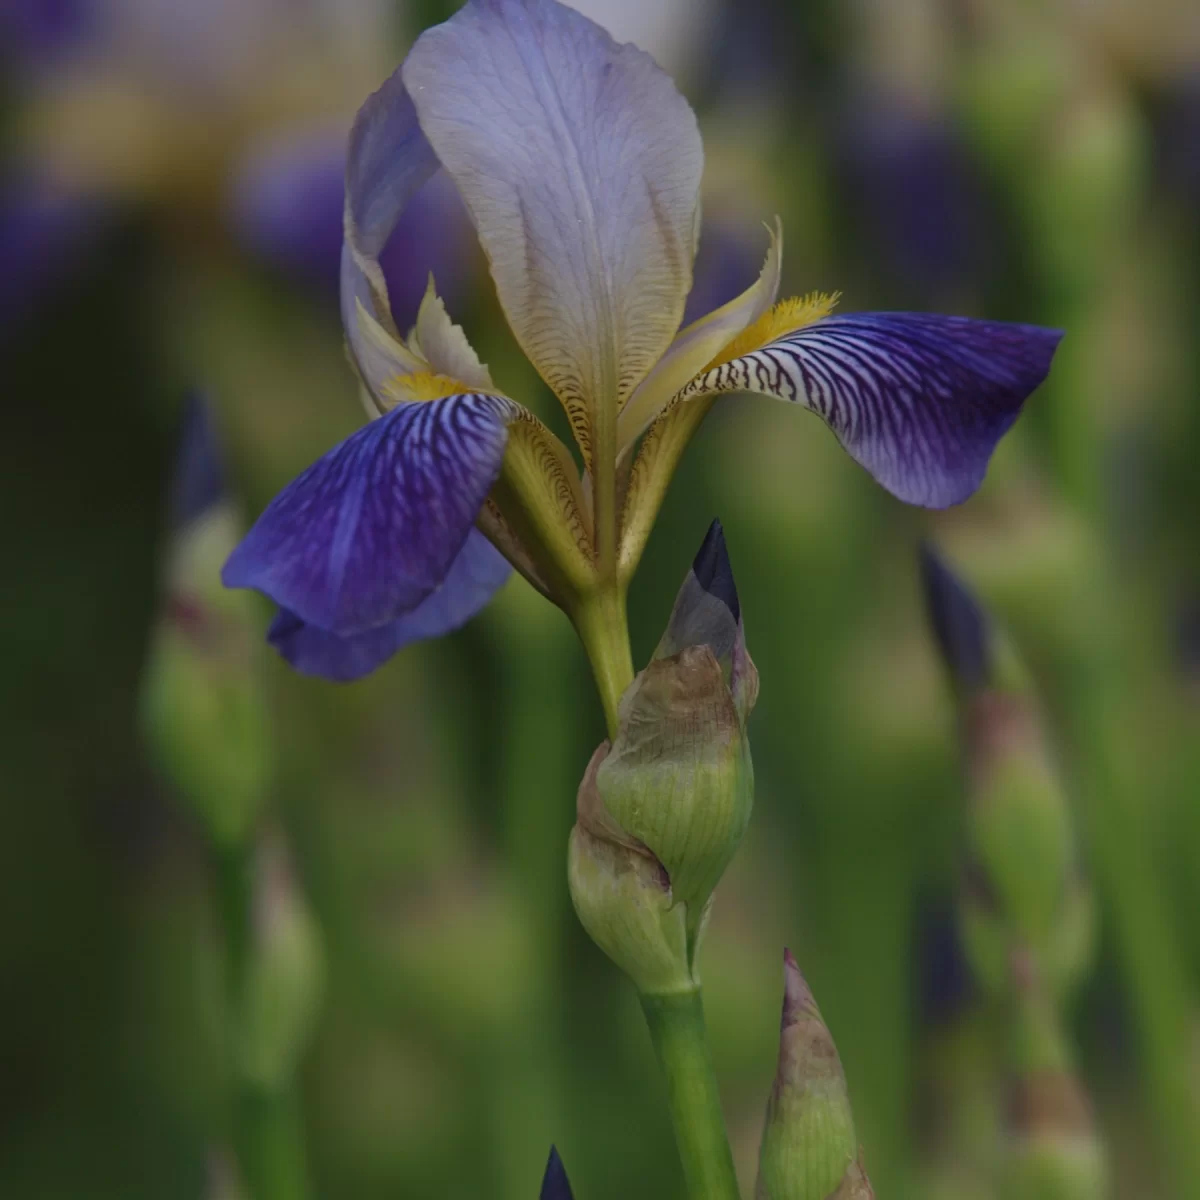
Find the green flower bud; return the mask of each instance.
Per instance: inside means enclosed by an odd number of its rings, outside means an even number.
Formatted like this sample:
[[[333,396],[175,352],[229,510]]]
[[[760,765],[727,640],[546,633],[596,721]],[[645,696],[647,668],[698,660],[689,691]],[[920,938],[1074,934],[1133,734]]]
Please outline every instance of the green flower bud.
[[[860,1159],[844,1073],[834,1042],[794,957],[785,950],[785,990],[781,1026],[780,1052],[775,1082],[768,1105],[761,1149],[756,1200],[870,1200],[874,1195]]]
[[[208,835],[221,847],[245,846],[261,812],[272,768],[266,700],[260,674],[255,598],[249,593],[231,591],[220,585],[220,568],[242,535],[233,507],[221,493],[208,411],[199,399],[189,406],[176,481],[162,615],[154,634],[142,684],[141,719],[148,746],[160,770],[203,824]]]
[[[1011,1074],[1005,1124],[999,1193],[1003,1200],[1098,1200],[1107,1194],[1107,1168],[1103,1148],[1095,1132],[1088,1100],[1073,1072],[1068,1051],[1050,996],[1039,980],[1033,960],[1027,955],[1016,955],[1013,962],[1014,1021],[1010,1057]]]
[[[604,810],[596,788],[596,768],[606,752],[607,742],[594,753],[578,795],[577,822],[571,833],[568,850],[568,878],[571,895],[581,923],[598,946],[630,977],[641,993],[662,994],[687,990],[696,985],[692,972],[695,945],[689,945],[686,906],[675,902],[668,873],[655,856],[631,839],[624,836]]]
[[[712,892],[740,843],[752,808],[753,776],[745,725],[757,695],[757,674],[745,646],[739,606],[720,525],[715,521],[679,593],[668,627],[651,663],[639,674],[620,700],[617,739],[598,747],[579,790],[577,824],[570,842],[569,879],[577,913],[594,940],[649,994],[694,987],[694,961]]]
[[[324,955],[318,928],[295,883],[289,857],[281,836],[267,835],[258,849],[255,870],[251,932],[235,1032],[236,1059],[240,1080],[267,1091],[278,1092],[288,1083],[306,1049],[320,1010],[324,984]]]

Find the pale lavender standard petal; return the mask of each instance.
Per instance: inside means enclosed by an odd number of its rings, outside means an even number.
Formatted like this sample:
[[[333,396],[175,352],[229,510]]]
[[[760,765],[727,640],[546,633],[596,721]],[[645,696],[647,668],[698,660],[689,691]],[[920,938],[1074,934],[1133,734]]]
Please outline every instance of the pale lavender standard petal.
[[[864,313],[827,317],[784,336],[757,351],[718,366],[691,381],[679,397],[746,390],[802,404],[825,420],[846,450],[883,486],[905,502],[939,509],[965,500],[979,487],[996,444],[1017,418],[1026,399],[1047,376],[1062,331],[1032,326],[917,313]]]
[[[473,529],[449,570],[443,584],[412,611],[387,624],[359,634],[342,637],[306,623],[289,610],[280,610],[269,629],[268,640],[298,672],[340,682],[350,682],[371,673],[404,647],[418,641],[442,636],[464,625],[483,609],[511,574],[511,566],[481,533]]]
[[[411,612],[440,586],[466,541],[501,466],[513,402],[489,395],[463,394],[440,400],[402,405],[358,431],[320,459],[274,499],[226,563],[222,577],[227,586],[258,589],[305,623],[341,636],[366,632]]]
[[[553,0],[471,0],[448,21],[423,33],[401,68],[423,130],[467,204],[487,256],[505,313],[524,351],[564,403],[586,455],[592,405],[621,405],[666,349],[678,327],[690,285],[697,230],[702,151],[694,115],[666,73],[633,45],[618,46],[600,26]]]

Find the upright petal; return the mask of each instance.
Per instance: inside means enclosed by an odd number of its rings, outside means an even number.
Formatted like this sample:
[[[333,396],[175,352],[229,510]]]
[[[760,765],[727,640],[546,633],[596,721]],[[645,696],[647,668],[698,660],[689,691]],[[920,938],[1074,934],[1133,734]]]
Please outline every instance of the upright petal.
[[[427,362],[432,371],[451,378],[460,380],[478,391],[491,391],[494,387],[487,367],[482,363],[469,343],[463,330],[450,319],[443,301],[437,294],[431,274],[427,288],[419,309],[416,324],[408,339],[409,347]]]
[[[402,405],[355,433],[315,463],[273,500],[223,568],[226,586],[257,588],[305,623],[342,636],[370,631],[413,610],[442,584],[467,539],[485,499],[500,471],[507,435],[506,424],[518,407],[502,397],[472,393]]]
[[[665,350],[679,324],[689,287],[695,247],[702,151],[694,115],[671,81],[646,54],[630,45],[619,46],[598,25],[554,0],[471,0],[449,21],[422,34],[402,68],[425,134],[464,197],[490,262],[501,302],[525,352],[563,402],[586,455],[589,448],[589,405],[622,405]]]
[[[777,217],[774,229],[769,228],[770,244],[759,278],[742,294],[688,326],[677,335],[666,353],[639,386],[621,413],[618,426],[618,446],[624,448],[632,443],[682,387],[716,357],[737,336],[760,319],[775,303],[780,283],[783,243],[782,225]]]
[[[420,128],[413,105],[398,70],[363,105],[351,130],[346,169],[346,190],[340,290],[342,320],[359,373],[373,392],[381,379],[412,369],[395,334],[383,273],[377,261],[407,202],[436,169],[438,160]]]
[[[407,644],[444,635],[465,624],[487,604],[512,573],[509,564],[481,533],[473,529],[449,570],[443,583],[413,610],[386,624],[362,633],[341,637],[304,622],[289,610],[281,610],[272,623],[267,639],[298,672],[341,682],[350,682],[371,673]]]
[[[938,509],[966,500],[981,483],[996,443],[1014,422],[1024,402],[1046,376],[1062,332],[1044,328],[928,314],[866,313],[827,317],[785,335],[758,350],[719,365],[698,376],[679,393],[677,403],[725,392],[751,391],[802,404],[825,420],[846,450],[886,488],[906,502]]]

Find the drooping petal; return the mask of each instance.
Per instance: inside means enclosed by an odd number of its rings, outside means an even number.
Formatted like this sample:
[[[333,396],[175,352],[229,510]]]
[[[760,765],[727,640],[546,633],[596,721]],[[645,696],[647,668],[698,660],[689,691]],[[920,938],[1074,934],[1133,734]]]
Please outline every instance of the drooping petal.
[[[342,636],[369,631],[413,610],[442,583],[463,546],[501,466],[507,435],[506,422],[520,409],[506,398],[479,394],[462,394],[422,403],[404,404],[358,431],[320,459],[274,499],[227,562],[222,575],[226,586],[256,588],[306,623]]]
[[[425,134],[464,197],[490,262],[501,302],[524,351],[564,403],[586,455],[589,448],[589,405],[622,405],[664,351],[678,326],[689,287],[695,247],[702,151],[694,115],[669,79],[646,54],[629,45],[618,46],[599,26],[554,0],[471,0],[447,22],[423,33],[401,68]]]
[[[360,375],[373,393],[385,379],[412,368],[396,335],[383,274],[377,260],[408,201],[438,166],[437,158],[421,130],[412,101],[397,70],[365,103],[354,121],[348,148],[340,293],[343,325]]]
[[[692,380],[679,394],[676,404],[701,396],[740,391],[757,392],[801,404],[824,418],[845,449],[880,483],[905,502],[938,509],[963,501],[979,487],[995,445],[1016,419],[1025,400],[1046,377],[1062,332],[1038,327],[927,314],[865,313],[826,317],[786,335],[756,351],[717,366]]]
[[[443,584],[412,611],[380,627],[343,638],[306,623],[289,610],[280,610],[269,629],[268,640],[297,671],[345,683],[368,675],[407,644],[444,635],[468,622],[487,604],[512,573],[510,565],[479,531],[473,530],[449,570]]]
[[[408,339],[410,349],[426,361],[432,371],[461,381],[477,391],[492,391],[494,387],[488,370],[469,343],[463,330],[450,319],[444,303],[435,290],[434,280],[432,274],[418,312],[416,324]]]
[[[770,244],[760,275],[753,285],[734,299],[688,326],[677,335],[664,356],[638,387],[621,413],[618,425],[618,447],[624,448],[637,438],[678,391],[720,353],[737,335],[760,319],[775,303],[780,283],[783,243],[782,225],[777,217],[774,229],[769,228]]]

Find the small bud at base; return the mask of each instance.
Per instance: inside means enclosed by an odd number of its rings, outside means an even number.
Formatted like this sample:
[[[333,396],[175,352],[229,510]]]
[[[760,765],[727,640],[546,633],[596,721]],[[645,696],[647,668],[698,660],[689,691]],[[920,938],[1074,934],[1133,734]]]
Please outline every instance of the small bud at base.
[[[775,1082],[768,1106],[760,1157],[756,1200],[864,1200],[873,1195],[860,1162],[853,1118],[839,1056],[815,1000],[790,951],[785,951],[785,984],[779,1060]]]

